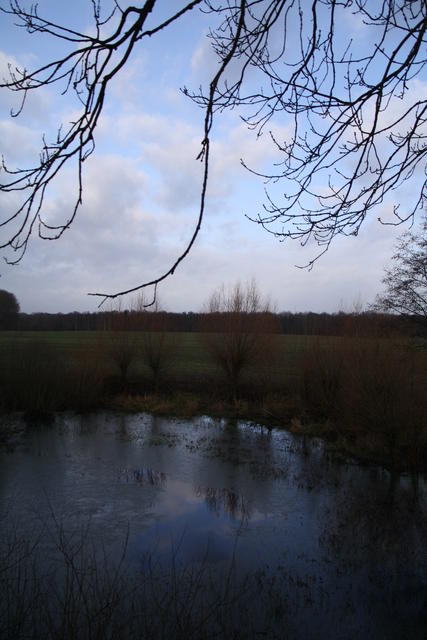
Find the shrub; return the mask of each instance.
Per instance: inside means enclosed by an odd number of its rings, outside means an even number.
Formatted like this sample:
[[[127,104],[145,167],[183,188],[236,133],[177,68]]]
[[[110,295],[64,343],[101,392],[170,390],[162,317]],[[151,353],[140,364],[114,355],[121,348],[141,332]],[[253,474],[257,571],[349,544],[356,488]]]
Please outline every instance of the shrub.
[[[63,406],[65,392],[66,366],[52,345],[39,339],[22,343],[4,351],[2,367],[3,375],[2,386],[4,405],[7,410],[18,410],[33,414],[44,413],[59,409]]]
[[[416,452],[425,423],[425,406],[423,377],[419,367],[420,363],[416,349],[410,342],[384,340],[374,340],[354,341],[343,384],[341,402],[344,422],[351,429],[375,434],[386,450],[392,464],[398,464],[398,449],[402,446],[411,450],[411,455]]]
[[[316,342],[304,365],[303,378],[303,397],[310,412],[321,419],[332,419],[337,430],[346,438],[369,440],[373,448],[385,454],[391,466],[403,464],[402,455],[409,456],[411,465],[418,466],[421,461],[419,451],[426,434],[427,405],[424,392],[425,380],[422,355],[416,349],[412,342],[386,338],[363,338],[353,337],[336,340],[327,344]]]

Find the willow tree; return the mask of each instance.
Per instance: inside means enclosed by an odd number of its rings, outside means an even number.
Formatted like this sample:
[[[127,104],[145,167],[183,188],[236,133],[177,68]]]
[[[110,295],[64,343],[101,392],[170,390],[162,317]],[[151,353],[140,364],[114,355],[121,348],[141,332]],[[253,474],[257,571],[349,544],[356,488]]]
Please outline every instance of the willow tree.
[[[134,5],[116,0],[91,0],[93,23],[85,33],[57,23],[39,12],[37,3],[26,8],[17,0],[1,7],[4,21],[8,18],[31,34],[38,33],[68,46],[40,68],[30,69],[10,67],[10,74],[0,86],[23,95],[21,107],[11,115],[17,118],[24,107],[27,94],[55,84],[61,93],[76,93],[81,109],[73,122],[60,125],[55,140],[42,139],[39,161],[28,167],[16,169],[3,160],[0,188],[9,209],[0,223],[7,236],[0,245],[13,253],[6,256],[10,263],[22,260],[33,232],[50,240],[58,238],[71,226],[82,202],[84,161],[94,152],[98,121],[108,98],[111,81],[124,72],[132,53],[163,31],[178,28],[184,15],[198,9],[211,17],[212,27],[209,36],[218,64],[207,85],[196,91],[184,87],[182,91],[204,109],[204,122],[198,159],[204,166],[200,190],[200,208],[190,240],[171,265],[160,274],[125,291],[95,294],[104,300],[150,286],[155,287],[173,273],[192,248],[203,222],[209,169],[210,144],[215,114],[228,109],[237,109],[248,126],[259,135],[269,135],[278,158],[269,172],[248,165],[248,169],[276,186],[266,190],[266,201],[247,213],[251,219],[279,239],[296,238],[303,244],[312,239],[319,246],[309,264],[326,251],[337,235],[357,235],[367,215],[389,200],[395,204],[390,222],[396,225],[413,218],[426,201],[425,161],[426,155],[426,53],[427,5],[425,0],[384,0],[378,3],[358,0],[199,0],[164,3],[159,0],[145,0]],[[44,205],[60,173],[71,163],[77,168],[78,184],[75,200],[62,222],[52,225],[44,215]],[[279,139],[270,129],[278,121],[286,125],[286,139]],[[401,187],[407,180],[410,186],[403,202],[399,202]],[[22,198],[14,209],[15,198],[10,193]]]
[[[214,291],[207,302],[201,318],[202,339],[213,361],[222,373],[232,398],[237,401],[243,377],[250,372],[258,381],[258,386],[262,387],[261,381],[265,367],[269,368],[276,361],[278,346],[274,336],[278,331],[277,317],[273,312],[270,302],[260,292],[254,279],[244,284],[237,282],[231,287],[227,288],[223,286]]]

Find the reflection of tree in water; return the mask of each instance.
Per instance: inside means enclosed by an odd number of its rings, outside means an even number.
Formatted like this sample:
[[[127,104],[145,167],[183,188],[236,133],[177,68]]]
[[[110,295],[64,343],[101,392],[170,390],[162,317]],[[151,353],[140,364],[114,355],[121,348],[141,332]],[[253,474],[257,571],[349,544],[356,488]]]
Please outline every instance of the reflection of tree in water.
[[[352,589],[357,590],[357,584],[363,585],[363,601],[367,612],[373,611],[380,601],[383,610],[389,612],[390,624],[403,625],[410,624],[415,633],[409,637],[418,637],[416,630],[427,624],[427,558],[426,551],[427,529],[426,487],[419,489],[407,478],[393,476],[380,469],[372,469],[363,476],[357,468],[354,481],[346,482],[345,487],[339,488],[328,502],[320,516],[321,528],[319,543],[327,552],[327,561],[331,562],[336,576],[352,575]]]
[[[214,449],[214,454],[237,465],[243,462],[244,457],[248,454],[247,447],[238,424],[237,420],[229,420],[226,423],[222,431],[218,437],[211,441],[211,445]]]
[[[242,494],[237,493],[233,488],[221,488],[221,489],[210,487],[206,488],[198,487],[195,492],[197,497],[203,497],[209,510],[219,517],[224,512],[233,519],[238,519],[247,523],[250,519],[252,514],[251,506],[247,501]]]
[[[171,424],[168,420],[152,414],[147,422],[148,445],[152,447],[162,447],[160,446],[174,447],[180,444],[181,440],[181,435],[175,430],[170,428]]]
[[[274,468],[274,451],[272,445],[271,431],[255,428],[255,425],[249,425],[236,420],[228,420],[217,436],[207,438],[205,445],[205,452],[214,457],[219,458],[236,466],[248,464],[254,475],[270,475],[269,471]]]
[[[161,433],[161,421],[158,416],[154,415],[150,415],[149,418],[150,422],[149,423],[149,431],[151,436],[156,437],[160,435]]]
[[[117,432],[120,438],[125,440],[129,439],[130,435],[129,433],[128,426],[127,416],[125,415],[119,415],[117,418]]]
[[[262,512],[269,503],[273,485],[269,480],[273,477],[283,477],[287,474],[276,459],[272,434],[253,425],[238,421],[227,421],[229,422],[214,423],[215,429],[211,428],[209,433],[203,432],[198,439],[197,448],[203,454],[195,459],[193,467],[193,486],[198,487],[197,495],[204,498],[210,511],[218,515],[223,512],[233,519],[248,521],[252,518],[254,510]],[[207,463],[206,456],[213,460]],[[216,459],[220,460],[220,466],[217,466]],[[234,489],[239,486],[239,492]],[[240,492],[244,492],[245,497]]]
[[[389,553],[398,552],[400,560],[405,556],[405,562],[416,557],[421,552],[420,541],[426,540],[427,530],[427,513],[425,497],[407,478],[393,476],[379,469],[373,469],[363,478],[357,477],[357,485],[347,483],[347,488],[335,491],[333,503],[329,502],[323,516],[324,530],[321,536],[321,542],[331,548],[334,554],[346,555],[351,557],[355,555],[355,541],[357,549],[357,559],[363,562],[367,560],[381,562]],[[425,546],[421,546],[425,554]]]
[[[151,468],[129,469],[125,468],[119,470],[119,481],[126,483],[134,483],[142,485],[149,485],[157,487],[164,487],[167,481],[167,477],[165,473],[157,471]]]

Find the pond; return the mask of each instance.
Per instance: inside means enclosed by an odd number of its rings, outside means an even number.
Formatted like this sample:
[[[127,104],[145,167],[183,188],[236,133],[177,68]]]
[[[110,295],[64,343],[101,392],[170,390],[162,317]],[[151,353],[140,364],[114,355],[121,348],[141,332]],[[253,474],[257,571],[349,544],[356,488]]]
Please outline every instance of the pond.
[[[424,638],[427,625],[427,488],[425,479],[391,475],[381,467],[363,467],[328,453],[318,439],[305,440],[280,429],[266,429],[260,425],[199,418],[186,421],[106,412],[83,416],[57,415],[53,424],[28,427],[16,416],[3,421],[0,455],[0,637],[93,637],[95,628],[99,637],[290,638]]]

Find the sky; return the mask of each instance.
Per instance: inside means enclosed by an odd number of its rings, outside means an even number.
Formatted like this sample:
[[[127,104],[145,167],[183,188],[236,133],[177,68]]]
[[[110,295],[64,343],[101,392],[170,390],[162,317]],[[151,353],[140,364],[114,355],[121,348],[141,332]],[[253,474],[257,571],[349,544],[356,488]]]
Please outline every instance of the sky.
[[[42,241],[35,234],[22,261],[17,266],[0,265],[0,287],[15,293],[23,312],[96,311],[100,300],[87,295],[89,291],[113,293],[155,278],[171,266],[191,236],[198,214],[203,166],[197,159],[203,134],[203,111],[181,92],[184,85],[195,89],[207,83],[217,65],[207,36],[210,18],[196,9],[174,27],[138,44],[122,73],[112,82],[98,126],[95,153],[85,162],[83,178],[83,204],[71,228],[58,241]],[[358,237],[338,237],[312,270],[298,268],[318,254],[314,246],[303,247],[296,241],[281,242],[247,219],[263,210],[265,183],[242,167],[240,158],[253,167],[268,167],[277,159],[267,134],[258,139],[233,110],[216,117],[212,134],[211,163],[204,223],[191,253],[168,280],[158,288],[161,306],[172,311],[199,311],[216,287],[255,278],[262,293],[270,298],[278,311],[348,311],[374,301],[398,236],[407,228],[380,225],[377,218],[389,215],[394,202],[388,201],[366,219]],[[0,152],[10,166],[27,166],[38,157],[42,135],[53,138],[60,123],[71,121],[78,107],[74,94],[63,94],[54,86],[31,95],[20,118],[10,118],[10,109],[17,105],[15,94],[0,88]],[[0,13],[0,76],[6,76],[8,63],[33,68],[62,51],[55,39],[38,34],[30,35],[14,26],[11,18]],[[84,0],[61,4],[54,0],[38,0],[39,12],[86,32],[91,29],[90,1]],[[72,207],[76,192],[75,172],[66,169],[58,178],[50,195],[45,199],[44,214],[49,221],[64,219]],[[11,212],[12,199],[0,193],[0,215],[3,220]],[[184,5],[179,0],[163,0],[162,8],[166,11]],[[288,122],[276,120],[274,132],[285,136]],[[427,93],[426,78],[419,80],[415,90]],[[122,308],[131,306],[136,296],[124,298]]]

